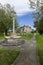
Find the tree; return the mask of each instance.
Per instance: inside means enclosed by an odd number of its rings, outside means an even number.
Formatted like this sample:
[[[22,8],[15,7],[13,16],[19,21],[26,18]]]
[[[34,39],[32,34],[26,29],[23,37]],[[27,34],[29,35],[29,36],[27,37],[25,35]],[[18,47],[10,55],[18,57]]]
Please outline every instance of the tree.
[[[5,30],[5,26],[4,24],[5,18],[6,17],[5,14],[4,8],[3,10],[1,3],[0,6],[1,4],[0,9],[0,31],[2,34]]]
[[[34,26],[38,31],[38,28],[39,22],[37,21],[34,22]]]
[[[41,19],[38,26],[38,32],[41,34],[43,34],[43,19]]]
[[[5,33],[7,36],[7,32],[9,28],[11,23],[12,23],[13,19],[13,15],[17,14],[16,13],[14,10],[13,6],[12,8],[10,4],[6,4],[4,8],[6,14],[6,18],[5,22],[6,26]],[[13,13],[13,14],[12,15],[12,13]]]
[[[14,9],[10,4],[7,4],[3,6],[2,5],[1,3],[0,10],[0,32],[4,33],[4,31],[6,36],[7,34],[7,32],[11,26],[12,25],[13,17],[16,13]],[[15,25],[17,29],[17,25],[18,25],[16,20],[15,18],[16,25]]]
[[[30,8],[35,9],[35,13],[33,14],[35,19],[34,26],[35,28],[36,26],[36,30],[37,29],[39,33],[43,33],[42,28],[43,30],[42,22],[43,24],[43,19],[42,21],[43,17],[43,1],[42,0],[40,1],[41,0],[36,0],[36,2],[35,2],[31,0],[29,0],[30,2]]]

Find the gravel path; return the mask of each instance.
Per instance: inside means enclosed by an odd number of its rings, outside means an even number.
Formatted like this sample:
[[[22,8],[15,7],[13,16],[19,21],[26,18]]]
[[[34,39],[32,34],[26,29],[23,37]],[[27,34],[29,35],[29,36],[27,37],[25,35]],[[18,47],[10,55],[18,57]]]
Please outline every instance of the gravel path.
[[[31,40],[27,41],[24,42],[26,43],[21,46],[19,46],[19,50],[20,48],[22,50],[20,54],[16,60],[12,65],[40,65],[39,62],[37,51],[36,46],[36,42],[35,35]]]

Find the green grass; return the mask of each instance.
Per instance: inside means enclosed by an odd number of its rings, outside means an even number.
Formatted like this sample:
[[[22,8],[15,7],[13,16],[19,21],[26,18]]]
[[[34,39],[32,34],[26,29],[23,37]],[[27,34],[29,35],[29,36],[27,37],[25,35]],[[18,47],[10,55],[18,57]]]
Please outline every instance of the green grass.
[[[40,64],[43,65],[43,35],[41,35],[37,34],[36,37],[38,50],[39,60],[40,58]]]
[[[19,55],[20,51],[11,50],[5,49],[7,50],[3,49],[0,49],[0,65],[10,65],[14,62],[18,55]]]
[[[4,35],[0,35],[0,40],[4,40]]]
[[[33,37],[33,33],[24,33],[20,34],[20,33],[16,35],[22,36],[21,37],[21,39],[28,40],[32,38]]]
[[[22,35],[21,38],[27,40],[31,39],[33,36],[33,34],[25,34],[27,35]]]

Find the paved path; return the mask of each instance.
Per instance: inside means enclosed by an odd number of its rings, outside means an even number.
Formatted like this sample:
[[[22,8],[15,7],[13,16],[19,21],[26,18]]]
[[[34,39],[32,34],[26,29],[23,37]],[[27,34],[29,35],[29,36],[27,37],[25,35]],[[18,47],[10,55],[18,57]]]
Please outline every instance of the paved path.
[[[27,41],[24,42],[26,43],[22,46],[18,46],[21,48],[19,49],[23,49],[22,50],[20,54],[16,60],[12,65],[40,65],[39,62],[37,52],[36,46],[36,42],[35,35],[31,40]]]

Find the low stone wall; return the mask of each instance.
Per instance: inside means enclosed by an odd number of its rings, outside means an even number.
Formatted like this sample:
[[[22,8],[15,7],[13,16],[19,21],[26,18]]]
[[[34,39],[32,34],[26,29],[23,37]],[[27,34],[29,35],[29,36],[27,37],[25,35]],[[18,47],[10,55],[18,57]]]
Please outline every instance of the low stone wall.
[[[24,40],[16,38],[15,39],[11,38],[10,39],[6,39],[2,41],[0,41],[0,43],[1,47],[0,48],[2,47],[6,47],[4,46],[8,47],[13,46],[18,46],[24,44],[26,42]]]
[[[20,38],[5,38],[5,40],[0,41],[0,48],[3,48],[7,49],[5,48],[10,49],[17,49],[18,50],[19,49],[20,51],[19,46],[21,46],[26,42]]]

